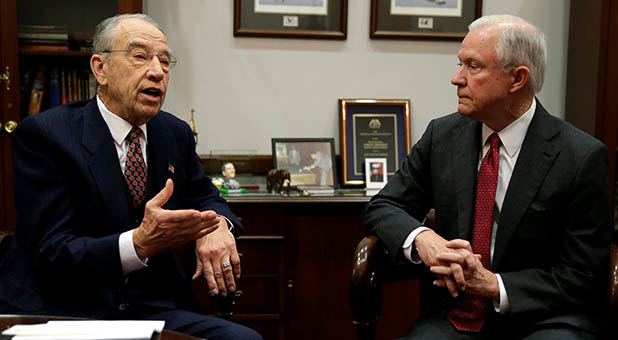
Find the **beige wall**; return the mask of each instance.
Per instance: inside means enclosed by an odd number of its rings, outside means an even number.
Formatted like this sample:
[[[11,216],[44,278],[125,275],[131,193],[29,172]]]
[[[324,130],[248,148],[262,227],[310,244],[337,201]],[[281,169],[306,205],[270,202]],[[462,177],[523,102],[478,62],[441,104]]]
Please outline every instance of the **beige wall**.
[[[253,150],[259,154],[271,154],[270,137],[334,137],[338,147],[338,98],[402,98],[411,100],[411,122],[412,142],[418,140],[430,120],[454,111],[456,107],[455,88],[448,82],[456,70],[458,41],[373,40],[369,38],[370,0],[348,0],[348,40],[338,41],[303,39],[237,38],[233,36],[233,0],[144,0],[144,10],[165,27],[169,43],[180,61],[173,72],[164,108],[189,121],[191,108],[196,110],[196,127],[199,134],[198,154],[206,154],[214,150],[221,152],[240,150]],[[556,116],[563,117],[568,33],[569,0],[483,0],[483,14],[513,14],[523,17],[541,28],[546,35],[549,49],[549,60],[544,89],[539,96],[545,107]]]

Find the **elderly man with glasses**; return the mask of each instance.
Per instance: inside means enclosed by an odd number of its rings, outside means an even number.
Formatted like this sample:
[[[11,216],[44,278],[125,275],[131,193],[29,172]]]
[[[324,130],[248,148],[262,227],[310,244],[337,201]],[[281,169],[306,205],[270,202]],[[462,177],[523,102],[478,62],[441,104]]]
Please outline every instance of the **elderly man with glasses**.
[[[204,276],[212,293],[226,295],[235,291],[235,281],[240,275],[240,264],[234,237],[244,228],[205,175],[195,151],[192,131],[185,122],[160,109],[164,101],[171,69],[176,63],[160,26],[144,14],[131,14],[109,18],[97,25],[93,39],[94,51],[89,64],[98,84],[96,97],[88,101],[70,103],[23,120],[14,135],[14,182],[18,219],[15,240],[0,268],[4,268],[0,280],[0,313],[31,313],[76,316],[103,319],[157,319],[166,321],[166,328],[213,339],[261,339],[257,333],[240,325],[184,310],[195,303],[191,298],[190,280]],[[176,260],[172,249],[196,241],[197,264],[194,270],[186,272]]]

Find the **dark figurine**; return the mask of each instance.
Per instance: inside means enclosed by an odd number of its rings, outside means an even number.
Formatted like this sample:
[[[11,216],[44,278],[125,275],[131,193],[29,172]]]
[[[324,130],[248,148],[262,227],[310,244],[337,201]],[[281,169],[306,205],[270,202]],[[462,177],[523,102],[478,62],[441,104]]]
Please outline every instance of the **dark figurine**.
[[[276,192],[281,194],[283,192],[285,180],[287,180],[287,193],[289,196],[290,190],[290,181],[291,183],[290,172],[286,169],[271,169],[267,174],[266,180],[267,184],[267,192]]]

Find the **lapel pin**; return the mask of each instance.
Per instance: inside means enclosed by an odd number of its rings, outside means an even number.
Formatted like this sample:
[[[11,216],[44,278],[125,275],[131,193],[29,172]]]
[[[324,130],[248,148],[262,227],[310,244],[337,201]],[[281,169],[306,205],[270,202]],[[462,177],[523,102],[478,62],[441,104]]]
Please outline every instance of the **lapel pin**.
[[[175,169],[173,165],[172,164],[168,164],[168,171],[172,173],[173,174],[175,173]]]

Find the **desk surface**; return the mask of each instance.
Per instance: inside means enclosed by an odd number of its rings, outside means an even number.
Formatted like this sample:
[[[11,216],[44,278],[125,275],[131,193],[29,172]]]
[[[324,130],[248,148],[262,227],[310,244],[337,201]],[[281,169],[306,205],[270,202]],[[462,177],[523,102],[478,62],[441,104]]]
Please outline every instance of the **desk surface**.
[[[45,323],[51,320],[81,320],[78,318],[47,316],[29,315],[0,315],[0,332],[16,324],[32,324]],[[153,336],[153,339],[158,340],[199,340],[199,338],[184,334],[168,330],[164,330],[159,336]]]

